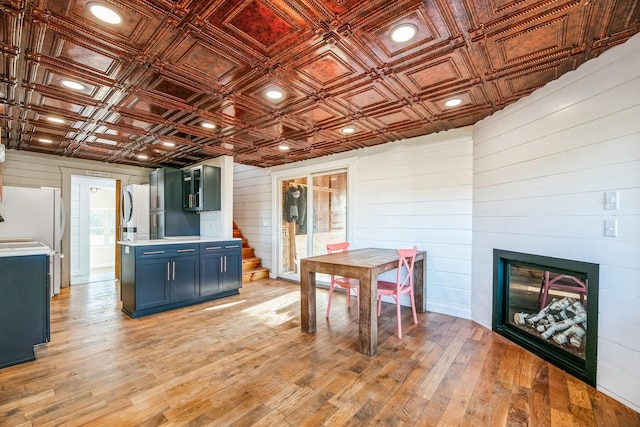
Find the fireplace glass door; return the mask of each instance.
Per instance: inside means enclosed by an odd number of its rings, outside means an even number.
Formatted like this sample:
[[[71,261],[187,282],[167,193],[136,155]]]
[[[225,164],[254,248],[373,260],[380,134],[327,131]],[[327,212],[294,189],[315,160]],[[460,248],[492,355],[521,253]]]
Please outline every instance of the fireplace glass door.
[[[599,265],[590,263],[494,249],[494,285],[493,330],[552,363],[595,386],[597,355],[597,325]]]
[[[508,295],[508,307],[507,322],[522,331],[540,338],[564,351],[568,352],[584,360],[586,351],[587,313],[587,294],[588,278],[583,274],[572,272],[557,272],[521,263],[513,262],[509,266]]]

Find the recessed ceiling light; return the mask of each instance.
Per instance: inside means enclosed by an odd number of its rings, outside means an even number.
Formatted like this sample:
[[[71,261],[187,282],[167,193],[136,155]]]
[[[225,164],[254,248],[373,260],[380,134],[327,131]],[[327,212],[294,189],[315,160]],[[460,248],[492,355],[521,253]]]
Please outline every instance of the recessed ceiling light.
[[[204,123],[201,123],[201,126],[208,129],[214,129],[216,127],[215,124],[210,123],[206,122],[202,122]]]
[[[148,156],[144,154],[139,154],[138,153],[137,158],[141,160],[145,160],[148,159]]]
[[[278,146],[278,149],[284,151],[285,151],[289,150],[289,146],[286,145],[286,144],[282,144]]]
[[[89,3],[88,5],[89,9],[93,15],[102,21],[106,23],[113,24],[120,24],[123,19],[118,13],[113,10],[102,4],[94,3]]]
[[[347,126],[341,130],[342,133],[347,134],[351,134],[355,132],[356,131],[355,127],[351,126]]]
[[[446,101],[444,105],[447,107],[454,107],[459,105],[463,103],[462,99],[458,98],[454,98]]]
[[[278,89],[271,89],[266,92],[266,95],[269,99],[276,100],[283,98],[284,95],[282,91]]]
[[[45,143],[52,143],[53,141],[49,139],[43,138],[39,138],[38,141]]]
[[[412,39],[417,33],[417,27],[412,24],[401,24],[392,29],[390,35],[391,40],[399,43],[406,42]]]
[[[175,144],[171,142],[166,142],[166,141],[162,143],[165,146],[170,147],[174,147],[175,145]]]
[[[62,124],[63,123],[65,123],[66,122],[62,119],[55,117],[49,117],[46,119],[50,121],[50,122]]]
[[[82,84],[71,80],[68,80],[64,79],[60,81],[62,85],[75,90],[84,90],[85,88],[86,87]]]

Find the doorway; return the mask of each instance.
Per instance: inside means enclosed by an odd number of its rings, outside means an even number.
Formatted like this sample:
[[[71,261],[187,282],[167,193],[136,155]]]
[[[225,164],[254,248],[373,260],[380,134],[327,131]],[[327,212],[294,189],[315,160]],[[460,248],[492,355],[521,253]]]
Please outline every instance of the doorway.
[[[71,215],[70,227],[71,251],[70,255],[71,275],[71,285],[115,279],[115,249],[117,237],[116,216],[116,180],[90,177],[71,176]]]
[[[280,255],[279,276],[287,279],[299,280],[300,271],[299,260],[307,257],[326,254],[326,244],[334,243],[348,240],[347,225],[348,212],[347,183],[347,170],[338,170],[310,174],[280,181],[281,211]],[[328,276],[318,275],[317,280],[321,282],[328,281]]]

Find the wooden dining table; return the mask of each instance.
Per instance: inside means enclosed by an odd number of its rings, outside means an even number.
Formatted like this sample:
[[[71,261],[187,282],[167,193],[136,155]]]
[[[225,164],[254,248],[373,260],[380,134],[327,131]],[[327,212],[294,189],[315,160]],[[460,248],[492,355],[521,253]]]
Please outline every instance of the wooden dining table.
[[[368,248],[363,248],[336,253],[300,259],[301,274],[300,278],[301,294],[301,332],[316,333],[316,273],[322,273],[358,279],[360,283],[359,324],[359,334],[358,349],[362,354],[373,355],[377,352],[377,286],[379,274],[397,268],[399,255],[396,249]],[[426,251],[417,251],[414,269],[414,294],[417,312],[426,312]]]

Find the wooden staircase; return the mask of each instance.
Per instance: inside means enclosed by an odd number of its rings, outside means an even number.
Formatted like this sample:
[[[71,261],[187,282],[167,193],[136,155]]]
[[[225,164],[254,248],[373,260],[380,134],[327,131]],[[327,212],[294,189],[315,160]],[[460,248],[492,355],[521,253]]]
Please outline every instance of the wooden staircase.
[[[253,249],[248,244],[247,240],[242,235],[241,231],[240,231],[234,221],[233,226],[233,238],[242,238],[242,283],[245,283],[269,277],[269,270],[261,266],[261,259],[255,256]]]

